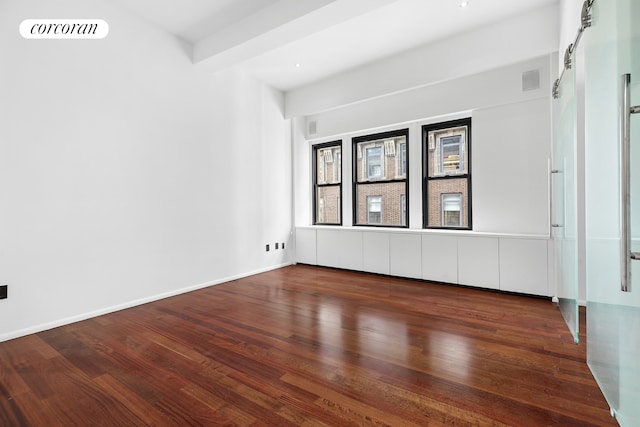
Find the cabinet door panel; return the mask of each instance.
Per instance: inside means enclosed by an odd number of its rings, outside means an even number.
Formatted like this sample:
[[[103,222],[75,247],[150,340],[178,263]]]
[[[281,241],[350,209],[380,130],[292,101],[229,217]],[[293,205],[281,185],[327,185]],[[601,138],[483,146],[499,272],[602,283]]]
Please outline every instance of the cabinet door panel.
[[[364,271],[381,274],[390,274],[390,262],[389,239],[389,233],[383,233],[365,232],[363,235]]]
[[[429,235],[424,235],[422,238],[422,279],[455,284],[458,283],[458,253],[457,236]]]
[[[499,289],[499,261],[498,238],[474,237],[460,237],[458,240],[458,275],[460,284],[493,289]]]
[[[363,233],[354,231],[330,230],[317,230],[317,260],[319,265],[359,271],[363,271]]]
[[[518,292],[537,295],[549,296],[547,277],[547,240],[514,239],[502,238],[500,241],[500,289],[507,291]]]
[[[422,251],[421,236],[413,234],[390,234],[390,267],[391,275],[412,278],[422,278]]]

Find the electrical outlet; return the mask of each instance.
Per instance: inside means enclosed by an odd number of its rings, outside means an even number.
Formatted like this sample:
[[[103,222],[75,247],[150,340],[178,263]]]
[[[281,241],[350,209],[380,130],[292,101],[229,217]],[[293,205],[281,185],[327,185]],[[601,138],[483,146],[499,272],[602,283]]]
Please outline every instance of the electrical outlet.
[[[0,299],[6,299],[8,296],[8,285],[0,285]]]
[[[270,251],[270,247],[269,244],[266,244],[266,250],[267,252]]]
[[[275,243],[275,249],[278,250],[279,248],[279,243]]]
[[[283,243],[285,242],[281,243],[281,247],[284,251],[285,247],[285,243]]]

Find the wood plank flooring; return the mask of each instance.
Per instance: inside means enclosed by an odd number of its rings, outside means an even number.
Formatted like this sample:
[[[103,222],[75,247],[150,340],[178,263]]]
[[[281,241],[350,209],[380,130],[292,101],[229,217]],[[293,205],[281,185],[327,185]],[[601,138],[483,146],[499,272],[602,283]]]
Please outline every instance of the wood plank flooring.
[[[199,426],[351,426],[616,426],[585,362],[585,343],[575,346],[557,308],[550,301],[380,276],[299,265],[280,269],[51,330],[0,344],[0,426]]]

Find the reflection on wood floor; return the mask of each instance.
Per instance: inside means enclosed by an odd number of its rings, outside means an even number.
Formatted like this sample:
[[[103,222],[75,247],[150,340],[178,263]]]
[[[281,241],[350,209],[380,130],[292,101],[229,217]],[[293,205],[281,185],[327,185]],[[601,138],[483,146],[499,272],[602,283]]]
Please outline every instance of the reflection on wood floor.
[[[556,306],[546,300],[331,269],[298,265],[276,270],[51,330],[0,344],[0,426],[194,425],[285,426],[293,425],[460,426],[615,426],[607,405],[585,362],[585,343],[575,345]]]

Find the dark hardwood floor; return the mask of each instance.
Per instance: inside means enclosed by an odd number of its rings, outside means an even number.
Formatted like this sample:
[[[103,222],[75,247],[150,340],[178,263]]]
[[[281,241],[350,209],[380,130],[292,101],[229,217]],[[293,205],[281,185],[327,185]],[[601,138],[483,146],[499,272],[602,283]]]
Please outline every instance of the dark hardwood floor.
[[[6,342],[0,344],[0,426],[125,426],[148,425],[332,426],[355,425],[398,426],[616,426],[606,403],[585,363],[585,343],[575,346],[556,306],[545,300],[309,266],[292,266]]]

